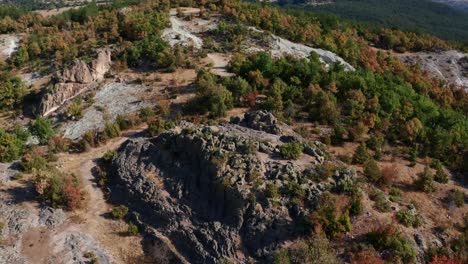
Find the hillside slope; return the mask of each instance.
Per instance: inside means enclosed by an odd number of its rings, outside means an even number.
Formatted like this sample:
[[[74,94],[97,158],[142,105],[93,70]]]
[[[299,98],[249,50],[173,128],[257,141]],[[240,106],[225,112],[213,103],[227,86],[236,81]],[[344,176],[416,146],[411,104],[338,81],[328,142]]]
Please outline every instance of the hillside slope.
[[[304,8],[318,12],[332,13],[344,18],[360,22],[367,22],[388,27],[398,27],[403,29],[427,32],[448,40],[453,40],[468,41],[468,13],[456,10],[446,5],[425,0],[391,0],[387,1],[373,0],[338,0],[332,3],[321,5],[310,5],[300,6],[301,9]],[[280,0],[279,4],[292,4],[292,8],[298,1],[291,2],[287,1],[281,2]]]

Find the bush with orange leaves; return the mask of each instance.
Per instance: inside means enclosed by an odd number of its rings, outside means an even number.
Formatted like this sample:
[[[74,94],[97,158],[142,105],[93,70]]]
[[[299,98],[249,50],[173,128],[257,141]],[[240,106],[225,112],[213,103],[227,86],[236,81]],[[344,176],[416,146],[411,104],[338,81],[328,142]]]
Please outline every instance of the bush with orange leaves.
[[[431,262],[428,263],[431,264],[461,264],[463,263],[462,260],[459,260],[447,257],[448,256],[435,256]]]
[[[379,184],[385,186],[392,186],[393,183],[395,183],[399,176],[399,171],[396,165],[388,165],[390,166],[386,166],[381,170],[382,176],[380,180]]]
[[[374,250],[364,250],[360,252],[354,255],[353,255],[351,264],[384,264],[384,262],[377,254]]]
[[[69,175],[65,175],[54,169],[47,170],[49,171],[42,170],[37,172],[35,180],[35,188],[37,192],[43,200],[55,208],[64,208],[68,210],[74,210],[82,206],[84,198],[84,193],[81,182],[77,176],[73,174]]]

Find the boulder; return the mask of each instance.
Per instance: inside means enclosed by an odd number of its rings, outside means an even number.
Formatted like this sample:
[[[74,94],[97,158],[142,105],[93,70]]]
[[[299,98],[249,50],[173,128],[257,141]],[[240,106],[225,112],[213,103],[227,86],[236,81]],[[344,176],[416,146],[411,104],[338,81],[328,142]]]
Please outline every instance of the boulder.
[[[56,77],[57,83],[53,85],[53,89],[49,89],[44,92],[37,110],[39,115],[46,116],[57,110],[61,106],[71,99],[82,93],[90,88],[95,86],[97,82],[104,80],[104,75],[110,70],[111,64],[111,54],[110,50],[100,50],[95,60],[89,64],[82,60],[75,60],[72,66],[62,72],[57,72]]]

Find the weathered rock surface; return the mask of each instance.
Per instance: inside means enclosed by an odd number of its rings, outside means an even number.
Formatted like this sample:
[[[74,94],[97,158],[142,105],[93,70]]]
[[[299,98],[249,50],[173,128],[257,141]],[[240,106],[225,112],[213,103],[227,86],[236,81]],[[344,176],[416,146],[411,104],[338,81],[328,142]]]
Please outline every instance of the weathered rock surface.
[[[352,65],[347,62],[342,58],[336,54],[330,51],[317,48],[310,47],[306,45],[298,43],[293,42],[275,35],[267,33],[254,27],[248,27],[252,32],[266,34],[262,39],[263,45],[258,46],[255,42],[249,44],[246,51],[250,53],[255,53],[261,51],[265,51],[270,53],[274,57],[282,57],[287,55],[301,59],[305,59],[309,57],[312,53],[316,53],[318,55],[320,62],[324,64],[327,69],[332,65],[337,64],[341,64],[346,71],[354,71],[355,69]]]
[[[239,120],[238,124],[257,130],[263,131],[268,133],[277,135],[281,134],[281,129],[276,118],[273,114],[263,110],[259,111],[254,111],[246,113],[243,122],[239,122],[242,120]]]
[[[93,238],[81,232],[70,230],[65,227],[66,216],[62,209],[54,209],[49,207],[45,207],[37,209],[30,206],[26,206],[16,203],[10,198],[0,193],[0,238],[2,242],[0,246],[0,263],[16,263],[20,264],[51,263],[81,263],[79,264],[91,263],[90,257],[85,254],[88,252],[92,252],[100,263],[112,263],[112,260],[108,253],[103,250]],[[32,246],[38,247],[49,252],[41,252],[41,257],[36,255],[32,256],[24,252]],[[22,192],[30,192],[23,189]],[[39,238],[39,234],[44,239]],[[24,239],[27,235],[29,239]],[[37,234],[35,238],[33,234]]]
[[[103,79],[105,74],[110,69],[111,63],[111,52],[108,50],[101,50],[98,54],[98,56],[96,60],[89,64],[81,60],[76,60],[72,66],[62,72],[58,72],[56,75],[57,82],[52,89],[45,92],[39,105],[38,110],[39,115],[46,116],[58,109],[63,104],[91,87]]]
[[[320,162],[314,157],[305,154],[297,161],[280,160],[277,148],[282,144],[281,135],[276,135],[233,124],[214,126],[196,126],[186,122],[176,129],[166,132],[155,138],[130,140],[125,143],[114,158],[111,171],[112,178],[110,183],[111,197],[115,202],[127,204],[130,209],[139,215],[139,223],[147,229],[155,230],[169,239],[179,253],[192,263],[216,263],[221,259],[229,259],[239,263],[246,262],[249,256],[260,260],[284,242],[298,236],[304,229],[303,221],[315,208],[322,192],[338,181],[352,177],[353,172],[337,172],[336,177],[326,182],[315,183],[308,176]],[[298,203],[289,188],[296,188],[301,195],[302,203]],[[317,144],[307,146],[323,155]]]
[[[445,81],[449,84],[453,84],[465,89],[468,90],[468,54],[453,50],[449,51],[433,52],[423,52],[411,53],[395,54],[405,63],[411,65],[419,65],[421,69],[428,72],[431,76]]]

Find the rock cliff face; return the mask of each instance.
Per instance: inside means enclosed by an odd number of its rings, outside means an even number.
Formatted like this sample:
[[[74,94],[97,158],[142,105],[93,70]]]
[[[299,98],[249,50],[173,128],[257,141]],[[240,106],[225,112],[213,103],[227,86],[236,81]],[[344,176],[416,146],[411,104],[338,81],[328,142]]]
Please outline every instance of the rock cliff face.
[[[59,107],[72,98],[93,86],[97,82],[103,80],[105,74],[110,69],[111,63],[111,52],[108,50],[101,50],[98,54],[98,58],[90,64],[88,64],[81,60],[76,60],[70,68],[56,74],[56,78],[58,81],[51,90],[46,92],[43,96],[38,108],[38,115],[47,116],[59,108]]]
[[[308,144],[302,142],[300,136],[276,135],[233,124],[214,126],[197,126],[187,123],[171,131],[166,132],[155,138],[132,140],[125,143],[114,158],[112,165],[110,187],[112,200],[129,206],[141,226],[149,233],[160,233],[171,242],[178,254],[192,263],[216,263],[220,260],[227,259],[240,263],[247,262],[247,258],[263,259],[284,242],[300,235],[307,227],[303,224],[308,215],[314,210],[321,193],[339,180],[353,176],[351,172],[336,172],[336,177],[326,182],[315,183],[308,176],[323,160],[324,153],[319,142]],[[285,136],[305,145],[308,154],[304,154],[297,161],[283,160],[278,156],[279,148]],[[301,194],[302,203],[298,203],[296,197],[289,191],[292,186]],[[243,120],[240,124],[252,124]]]

